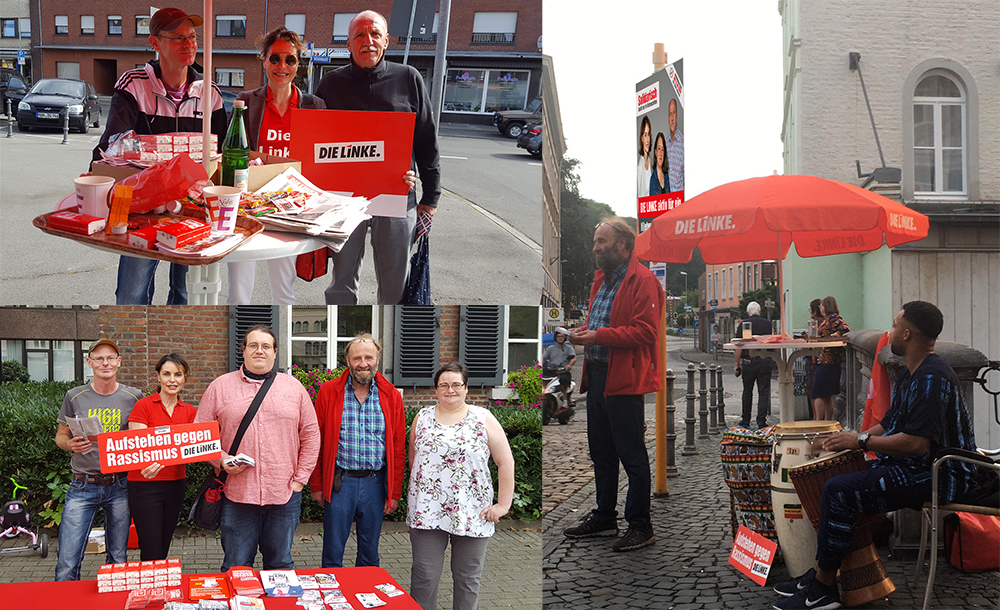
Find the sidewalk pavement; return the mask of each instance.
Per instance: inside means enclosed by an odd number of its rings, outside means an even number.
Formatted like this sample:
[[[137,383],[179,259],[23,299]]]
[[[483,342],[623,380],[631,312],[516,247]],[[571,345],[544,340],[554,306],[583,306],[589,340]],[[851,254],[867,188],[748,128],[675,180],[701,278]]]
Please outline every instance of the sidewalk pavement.
[[[542,538],[539,522],[502,520],[489,543],[481,585],[480,608],[504,608],[537,609],[542,606],[540,565]],[[197,530],[197,534],[175,537],[171,547],[170,557],[180,557],[184,574],[219,572],[223,558],[221,543],[216,533]],[[406,523],[384,522],[379,547],[380,563],[406,591],[410,588],[411,548]],[[51,581],[54,576],[58,543],[52,539],[47,559],[41,559],[37,551],[0,556],[0,583]],[[292,550],[296,568],[317,568],[321,566],[322,543],[321,523],[302,523],[297,528]],[[439,594],[438,608],[452,608],[452,586],[449,549],[446,554]],[[82,569],[82,580],[95,580],[99,566],[106,561],[104,553],[85,556]],[[347,544],[344,561],[346,567],[353,566],[356,553],[356,540],[353,533]],[[22,537],[14,540],[0,540],[0,547],[25,546],[31,539]],[[128,555],[130,562],[139,560],[139,550],[129,550]],[[254,568],[261,569],[259,553]]]
[[[769,587],[790,576],[783,564],[772,567],[767,587],[758,586],[727,564],[732,543],[728,491],[722,476],[718,445],[721,435],[696,440],[697,455],[681,456],[684,434],[685,388],[681,385],[675,392],[677,442],[675,454],[679,475],[667,480],[668,497],[652,499],[652,520],[657,539],[655,544],[630,553],[612,552],[613,538],[567,539],[561,532],[586,516],[596,504],[592,467],[586,445],[586,410],[584,397],[578,397],[576,414],[568,425],[549,424],[545,430],[543,449],[544,460],[543,529],[545,533],[542,562],[544,607],[553,610],[560,608],[669,608],[676,610],[730,608],[768,610],[778,598]],[[963,574],[941,561],[935,581],[933,608],[1000,608],[998,573]],[[884,545],[877,550],[898,590],[887,598],[868,604],[866,608],[920,608],[926,582],[926,568],[919,577],[914,575],[916,552],[894,554]],[[738,422],[741,387],[729,366],[724,367],[725,425],[732,426]],[[684,348],[679,362],[672,350],[667,366],[681,377],[688,361],[724,364],[703,353]],[[653,395],[647,396],[647,448],[653,460]],[[628,481],[623,471],[620,476],[619,507],[623,507]],[[776,383],[772,383],[772,404],[777,404]],[[619,514],[621,533],[628,526]],[[775,415],[767,423],[777,423]]]

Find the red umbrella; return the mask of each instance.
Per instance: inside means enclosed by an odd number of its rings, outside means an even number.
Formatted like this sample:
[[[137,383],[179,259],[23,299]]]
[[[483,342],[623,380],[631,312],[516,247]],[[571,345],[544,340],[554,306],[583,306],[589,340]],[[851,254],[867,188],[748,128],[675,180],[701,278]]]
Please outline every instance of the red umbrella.
[[[806,175],[776,175],[727,183],[703,193],[655,219],[650,227],[637,237],[635,251],[641,260],[680,263],[690,262],[694,247],[698,248],[704,261],[709,264],[733,263],[751,260],[784,259],[794,241],[798,255],[808,257],[877,250],[885,243],[890,247],[922,239],[927,236],[929,225],[927,217],[883,196],[850,184]],[[781,297],[782,321],[784,326],[784,299]]]

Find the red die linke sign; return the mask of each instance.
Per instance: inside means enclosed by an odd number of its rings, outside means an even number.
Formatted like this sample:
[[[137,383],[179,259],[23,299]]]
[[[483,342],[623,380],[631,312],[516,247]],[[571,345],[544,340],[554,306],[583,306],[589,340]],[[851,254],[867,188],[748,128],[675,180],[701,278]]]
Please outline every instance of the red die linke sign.
[[[221,447],[218,421],[200,423],[183,424],[116,432],[102,433],[98,436],[98,443],[102,474],[142,469],[153,463],[165,465],[183,464],[221,458]]]
[[[768,540],[740,524],[728,562],[761,586],[765,585],[770,568],[773,561],[777,546],[775,542]]]

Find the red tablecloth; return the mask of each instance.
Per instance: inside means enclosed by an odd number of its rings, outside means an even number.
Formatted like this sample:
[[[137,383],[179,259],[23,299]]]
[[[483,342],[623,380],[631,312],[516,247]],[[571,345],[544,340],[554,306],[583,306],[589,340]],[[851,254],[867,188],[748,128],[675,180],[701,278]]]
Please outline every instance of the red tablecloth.
[[[55,609],[90,610],[110,610],[123,609],[128,596],[126,592],[108,593],[98,593],[96,580],[83,581],[0,584],[0,603],[4,608],[40,610]],[[356,593],[376,593],[387,604],[378,608],[385,610],[420,610],[418,605],[408,594],[389,598],[374,588],[376,584],[391,583],[401,588],[385,569],[378,567],[359,567],[354,568],[320,569],[296,569],[297,573],[309,574],[324,573],[333,573],[341,585],[340,589],[354,608],[362,610],[362,606],[355,596]],[[278,598],[264,597],[267,609],[302,609],[295,604],[297,598]],[[185,574],[183,578],[183,590],[187,595],[189,578],[193,576],[224,576],[220,574],[207,574],[191,575]]]

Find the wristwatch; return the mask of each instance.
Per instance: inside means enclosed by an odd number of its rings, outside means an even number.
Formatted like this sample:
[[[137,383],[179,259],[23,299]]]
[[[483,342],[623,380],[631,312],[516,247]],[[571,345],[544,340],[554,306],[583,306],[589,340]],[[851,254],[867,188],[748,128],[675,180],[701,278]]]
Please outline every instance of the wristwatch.
[[[870,436],[869,432],[863,432],[857,436],[859,448],[862,452],[867,452],[867,443]]]

